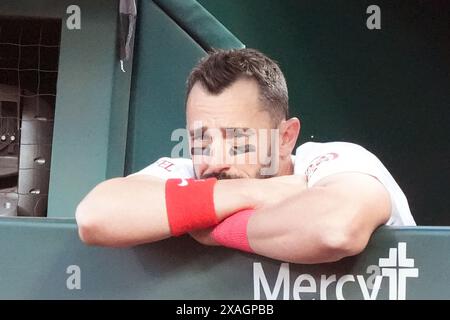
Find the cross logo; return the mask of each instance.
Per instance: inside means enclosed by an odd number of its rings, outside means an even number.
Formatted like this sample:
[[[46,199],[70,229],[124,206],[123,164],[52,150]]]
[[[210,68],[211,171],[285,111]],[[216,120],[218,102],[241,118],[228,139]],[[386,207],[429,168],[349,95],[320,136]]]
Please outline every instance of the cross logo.
[[[406,253],[406,249],[407,245],[406,242],[399,242],[397,248],[389,248],[389,258],[379,258],[379,266],[381,267],[382,275],[389,278],[389,300],[406,300],[406,278],[412,277],[414,278],[418,278],[419,274],[418,268],[414,268],[414,259],[407,258]]]

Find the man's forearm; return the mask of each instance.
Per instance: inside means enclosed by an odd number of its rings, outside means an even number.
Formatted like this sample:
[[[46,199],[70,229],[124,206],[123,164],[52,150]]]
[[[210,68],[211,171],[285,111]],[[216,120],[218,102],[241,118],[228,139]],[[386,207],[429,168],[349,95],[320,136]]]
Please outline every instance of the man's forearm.
[[[117,178],[105,181],[96,186],[79,204],[76,211],[76,216],[80,237],[85,242],[92,245],[119,246],[125,246],[160,240],[166,238],[171,234],[167,218],[165,214],[164,187],[164,181],[150,177],[137,177],[135,178]]]
[[[221,245],[241,250],[246,246],[252,253],[283,261],[297,263],[319,263],[337,261],[343,257],[357,253],[351,243],[358,244],[357,238],[352,239],[349,227],[344,229],[344,220],[339,222],[339,219],[352,214],[352,208],[338,203],[337,198],[330,198],[323,189],[311,189],[277,204],[253,210],[249,217],[247,224],[240,229],[244,229],[247,245],[224,240],[231,234],[236,234],[236,230],[230,228],[236,228],[238,223],[234,220],[239,214],[232,216],[224,222],[215,227],[197,231],[191,234],[196,240],[206,245]],[[320,201],[321,206],[312,206],[308,203]],[[362,243],[367,243],[367,237]],[[225,237],[218,237],[218,233]]]
[[[292,195],[282,201],[258,208],[251,214],[246,227],[246,235],[251,251],[264,256],[284,261],[298,263],[321,263],[339,260],[344,257],[357,254],[363,250],[367,244],[373,231],[388,220],[391,211],[389,194],[381,183],[371,176],[357,173],[342,173],[323,179],[317,186],[302,190],[297,194]],[[204,244],[211,245],[224,245],[235,249],[240,247],[226,243],[221,243],[219,238],[215,238],[215,234],[236,216],[232,216],[217,227],[193,234],[194,238]]]
[[[336,261],[346,256],[357,253],[350,252],[351,246],[347,245],[352,241],[349,230],[344,224],[353,214],[353,208],[342,203],[339,198],[331,196],[325,189],[312,188],[276,206],[259,209],[250,217],[247,228],[249,244],[255,253],[279,260],[297,263],[319,263]]]
[[[81,239],[87,243],[95,245],[116,246],[128,246],[157,241],[171,236],[165,201],[165,181],[150,176],[137,176],[139,177],[117,178],[106,181],[100,184],[89,193],[78,206],[76,216]],[[239,180],[228,180],[218,181],[214,187],[214,204],[217,218],[219,222],[237,211],[254,206],[256,199],[249,190],[253,190],[251,186],[256,181],[252,179],[241,179]],[[195,212],[191,214],[199,214]]]

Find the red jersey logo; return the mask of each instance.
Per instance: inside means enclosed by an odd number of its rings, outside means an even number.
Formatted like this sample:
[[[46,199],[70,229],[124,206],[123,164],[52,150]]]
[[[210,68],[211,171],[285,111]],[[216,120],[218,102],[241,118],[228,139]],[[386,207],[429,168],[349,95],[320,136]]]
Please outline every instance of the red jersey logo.
[[[335,153],[327,153],[327,154],[316,157],[307,168],[305,172],[305,174],[309,180],[312,175],[317,169],[320,164],[324,162],[333,160],[337,158],[339,154]]]
[[[169,172],[172,172],[171,167],[175,164],[167,160],[161,160],[157,162],[158,167],[160,167],[164,169]]]

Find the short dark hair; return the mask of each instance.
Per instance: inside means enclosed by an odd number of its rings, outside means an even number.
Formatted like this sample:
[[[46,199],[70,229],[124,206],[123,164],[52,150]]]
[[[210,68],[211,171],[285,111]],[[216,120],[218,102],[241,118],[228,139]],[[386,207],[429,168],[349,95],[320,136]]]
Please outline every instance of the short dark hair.
[[[214,50],[200,60],[191,72],[188,78],[187,83],[186,102],[189,94],[195,83],[200,82],[211,94],[219,94],[240,78],[248,78],[256,80],[260,93],[260,97],[263,102],[264,111],[267,111],[277,125],[283,120],[288,118],[288,91],[285,78],[280,68],[276,62],[260,52],[254,49],[245,48],[243,49],[219,50]]]

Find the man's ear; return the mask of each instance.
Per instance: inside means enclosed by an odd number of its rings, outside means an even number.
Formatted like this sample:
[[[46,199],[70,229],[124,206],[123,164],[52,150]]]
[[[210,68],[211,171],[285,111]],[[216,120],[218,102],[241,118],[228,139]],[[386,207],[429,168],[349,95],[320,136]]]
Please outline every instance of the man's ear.
[[[280,125],[280,154],[281,158],[290,157],[297,141],[300,131],[301,125],[299,119],[295,117],[283,121]]]

